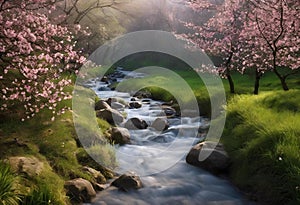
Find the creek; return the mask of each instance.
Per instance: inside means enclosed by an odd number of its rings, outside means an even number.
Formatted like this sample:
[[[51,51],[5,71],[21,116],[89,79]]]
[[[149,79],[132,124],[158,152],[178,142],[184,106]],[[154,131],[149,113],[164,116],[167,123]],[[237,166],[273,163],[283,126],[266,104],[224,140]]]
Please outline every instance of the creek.
[[[131,140],[131,144],[116,147],[116,156],[119,164],[118,173],[123,173],[127,171],[132,171],[141,177],[143,188],[128,192],[119,191],[117,188],[111,187],[98,193],[92,204],[97,205],[103,204],[114,205],[121,205],[125,204],[134,205],[181,204],[191,205],[196,204],[213,205],[217,204],[224,205],[254,204],[246,199],[228,180],[217,177],[206,171],[197,167],[192,166],[186,163],[185,158],[192,146],[204,138],[206,134],[200,135],[194,132],[203,129],[204,130],[208,127],[209,123],[208,119],[200,117],[188,117],[182,118],[176,116],[168,119],[169,127],[166,131],[158,131],[150,127],[140,130],[129,130]],[[161,117],[162,110],[161,106],[164,102],[148,99],[141,99],[142,107],[137,109],[132,109],[126,108],[120,111],[127,113],[127,119],[135,117],[146,121],[150,126],[156,118]],[[96,80],[92,88],[101,99],[114,98],[120,98],[126,102],[130,102],[133,94],[109,90],[107,84]],[[139,73],[130,72],[119,69],[118,71],[124,75],[128,76],[141,78],[143,75]],[[117,78],[118,82],[123,79]]]

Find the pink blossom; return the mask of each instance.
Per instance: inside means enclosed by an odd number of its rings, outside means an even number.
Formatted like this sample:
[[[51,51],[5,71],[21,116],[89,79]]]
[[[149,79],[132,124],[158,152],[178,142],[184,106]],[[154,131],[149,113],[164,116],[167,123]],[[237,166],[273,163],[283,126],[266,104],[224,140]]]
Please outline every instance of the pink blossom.
[[[13,24],[13,22],[11,21],[6,21],[5,26],[6,28],[10,28]]]
[[[0,36],[4,36],[0,40],[0,52],[3,52],[2,57],[9,60],[8,64],[0,73],[0,79],[6,79],[0,86],[0,98],[7,101],[7,106],[1,106],[1,109],[10,109],[10,105],[17,101],[24,104],[25,112],[29,118],[46,107],[51,108],[56,113],[57,102],[61,101],[70,97],[68,93],[59,92],[70,83],[62,74],[65,70],[72,70],[78,66],[68,62],[76,62],[80,64],[86,59],[80,56],[74,49],[74,45],[72,33],[65,27],[53,24],[45,14],[39,13],[39,10],[32,8],[39,8],[40,4],[44,3],[48,0],[20,0],[20,4],[14,4],[15,1],[7,1],[5,6],[10,7],[10,3],[15,5],[9,10],[4,10],[0,12],[0,24],[3,24],[0,28]],[[12,75],[8,75],[10,70],[20,73],[20,77],[16,78]],[[46,105],[41,102],[49,101],[53,105]],[[27,9],[29,3],[31,9]]]

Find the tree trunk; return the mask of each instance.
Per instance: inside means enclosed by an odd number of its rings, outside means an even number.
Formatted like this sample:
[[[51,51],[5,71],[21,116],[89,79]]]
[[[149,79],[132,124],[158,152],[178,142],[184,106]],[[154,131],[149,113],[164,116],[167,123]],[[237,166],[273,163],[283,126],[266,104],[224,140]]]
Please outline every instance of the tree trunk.
[[[277,70],[278,69],[274,68],[274,72],[276,75],[280,80],[282,88],[284,91],[288,91],[289,90],[288,86],[286,82],[286,77],[281,75]]]
[[[255,82],[253,94],[256,95],[258,95],[259,89],[259,84],[262,74],[263,73],[259,72],[256,68]]]
[[[276,62],[277,58],[276,57],[277,50],[275,47],[275,50],[273,52],[273,70],[277,77],[280,79],[281,85],[284,91],[288,91],[289,89],[286,82],[286,77],[281,75],[278,71],[277,68]]]
[[[230,91],[230,93],[234,94],[235,92],[234,83],[232,78],[231,75],[229,66],[231,62],[231,60],[233,56],[233,50],[230,54],[230,56],[229,56],[225,65],[226,67],[226,76],[229,83]]]
[[[229,74],[226,74],[227,79],[229,83],[230,91],[230,93],[234,94],[235,92],[234,83],[230,74],[230,71]]]
[[[281,79],[280,77],[281,84],[284,91],[288,91],[289,90],[288,86],[286,82],[286,78],[282,77]]]

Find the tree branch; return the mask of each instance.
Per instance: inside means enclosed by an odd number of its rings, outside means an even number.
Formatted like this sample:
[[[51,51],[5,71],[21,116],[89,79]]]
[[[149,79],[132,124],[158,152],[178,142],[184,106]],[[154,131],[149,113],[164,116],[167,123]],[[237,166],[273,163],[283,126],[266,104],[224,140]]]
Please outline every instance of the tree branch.
[[[300,67],[298,67],[298,68],[294,70],[294,71],[283,76],[284,78],[288,78],[286,77],[296,74],[300,72]]]
[[[275,48],[276,46],[276,44],[282,35],[283,35],[284,31],[283,22],[283,18],[284,12],[282,4],[281,3],[280,14],[280,32],[276,38],[275,40],[274,38],[273,44]]]
[[[267,43],[268,45],[272,50],[274,53],[275,50],[272,45],[268,40],[264,34],[260,26],[257,15],[256,16],[256,21],[258,28],[259,31],[263,38]]]

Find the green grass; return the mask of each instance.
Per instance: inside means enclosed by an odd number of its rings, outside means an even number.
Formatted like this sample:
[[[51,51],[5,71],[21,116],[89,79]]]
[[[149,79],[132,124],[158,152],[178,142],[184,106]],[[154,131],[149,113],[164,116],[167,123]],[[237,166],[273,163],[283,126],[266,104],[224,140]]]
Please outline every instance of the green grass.
[[[32,204],[37,205],[42,205],[46,204],[53,205],[62,205],[68,203],[68,199],[65,195],[64,185],[64,181],[61,176],[60,176],[48,165],[46,161],[44,161],[45,166],[42,172],[39,176],[31,178],[25,177],[21,178],[21,183],[19,184],[23,187],[26,183],[26,187],[23,191],[22,197],[21,204],[28,205]]]
[[[17,189],[18,178],[16,176],[11,170],[9,165],[1,161],[0,162],[0,204],[3,205],[18,205],[20,200],[21,199]]]
[[[252,94],[254,89],[255,75],[252,71],[248,71],[243,75],[241,75],[241,74],[237,72],[233,72],[232,75],[233,80],[235,84],[237,94]],[[280,81],[273,72],[266,72],[262,77],[260,81],[260,85],[259,92],[267,91],[282,90],[281,86]],[[298,73],[287,78],[287,83],[290,89],[295,89],[299,88],[300,84],[300,73]],[[226,91],[229,91],[228,81],[225,79],[223,80]]]
[[[77,137],[74,126],[72,113],[68,110],[64,115],[56,116],[55,121],[51,121],[52,111],[44,110],[33,118],[22,122],[14,116],[8,116],[0,123],[0,159],[5,159],[12,156],[34,156],[44,163],[44,169],[38,177],[20,176],[20,182],[17,184],[21,191],[23,204],[69,204],[69,199],[65,196],[64,183],[67,180],[80,177],[92,181],[95,179],[90,175],[82,172],[82,166],[84,165],[100,169],[104,176],[112,177],[112,172],[98,165],[86,152],[84,156],[85,162],[81,156],[80,160],[77,154],[82,153],[81,145]],[[93,131],[90,126],[89,119],[84,119],[78,123],[87,130]],[[110,125],[98,119],[97,129],[100,130],[99,127],[104,130],[108,129]],[[71,107],[71,100],[63,102],[59,106],[63,107],[66,105]],[[105,147],[102,151],[103,155],[109,152],[113,157],[113,153]],[[22,144],[21,146],[16,143],[15,138]]]
[[[32,190],[28,195],[24,197],[21,204],[24,205],[54,205],[61,204],[49,189],[47,186],[42,186],[40,187]]]
[[[52,202],[56,199],[56,202],[51,204],[65,204],[66,200],[64,188],[64,180],[68,179],[72,176],[84,177],[80,169],[80,165],[77,161],[75,153],[77,152],[76,142],[73,135],[74,131],[70,117],[70,113],[67,113],[63,116],[57,117],[55,122],[50,121],[49,116],[46,112],[41,112],[36,118],[23,122],[14,121],[1,124],[3,132],[6,133],[5,137],[1,136],[0,146],[1,158],[4,159],[11,156],[34,156],[44,163],[44,168],[41,174],[36,177],[30,177],[25,175],[20,177],[20,184],[23,196],[22,199],[27,200],[30,198],[36,199],[37,191],[42,196],[44,194],[52,198]],[[23,147],[14,143],[14,138],[23,143]],[[46,189],[50,191],[51,195],[44,193]],[[46,187],[41,188],[41,185],[45,185]]]
[[[258,96],[243,95],[234,97],[229,103],[227,110],[227,119],[224,133],[221,139],[233,162],[231,169],[231,176],[234,182],[245,190],[255,194],[255,197],[259,200],[271,204],[296,204],[300,203],[300,140],[300,90],[290,90],[289,92],[279,91],[271,91],[262,93]]]
[[[74,124],[75,125],[79,141],[83,144],[83,146],[90,155],[97,159],[99,163],[110,168],[114,168],[116,165],[114,147],[110,145],[107,136],[107,130],[111,127],[108,123],[103,120],[96,118],[94,109],[95,93],[88,89],[84,88],[80,86],[76,86],[74,90],[73,104]]]
[[[165,101],[176,100],[176,97],[172,91],[176,92],[182,89],[183,84],[178,81],[174,75],[165,73],[164,71],[160,72],[153,72],[151,66],[155,66],[167,68],[172,72],[179,75],[190,87],[194,94],[193,94],[196,98],[202,115],[206,116],[210,116],[211,109],[209,95],[207,90],[203,82],[197,73],[190,68],[182,61],[171,56],[165,54],[149,52],[134,54],[123,59],[116,63],[114,67],[121,66],[128,70],[134,70],[138,68],[148,67],[141,72],[143,72],[149,75],[145,78],[141,79],[130,79],[118,86],[117,87],[118,90],[123,91],[133,90],[133,88],[141,88],[145,86],[145,89],[151,92],[154,98]],[[232,72],[232,77],[235,84],[235,89],[237,94],[252,94],[254,89],[255,75],[254,71],[248,70],[243,76],[238,72]],[[267,72],[261,77],[259,92],[281,90],[281,85],[279,80],[273,72]],[[300,73],[291,76],[287,79],[287,83],[290,89],[297,89],[300,85]],[[227,97],[230,99],[233,95],[229,93],[229,86],[226,79],[222,79]],[[191,100],[190,95],[187,94],[179,97],[187,106]],[[283,69],[280,69],[281,73],[287,72]],[[167,89],[163,89],[166,84],[168,85]],[[218,93],[216,92],[213,97],[217,97]]]
[[[201,115],[210,116],[210,101],[207,89],[206,88],[200,77],[196,72],[189,70],[178,70],[174,71],[168,70],[159,70],[156,68],[148,68],[138,72],[143,72],[147,74],[145,78],[128,79],[120,83],[116,88],[117,90],[125,92],[129,92],[136,91],[140,89],[150,91],[153,99],[160,100],[168,102],[172,100],[175,104],[180,103],[188,108],[194,105],[196,102],[200,108]]]

